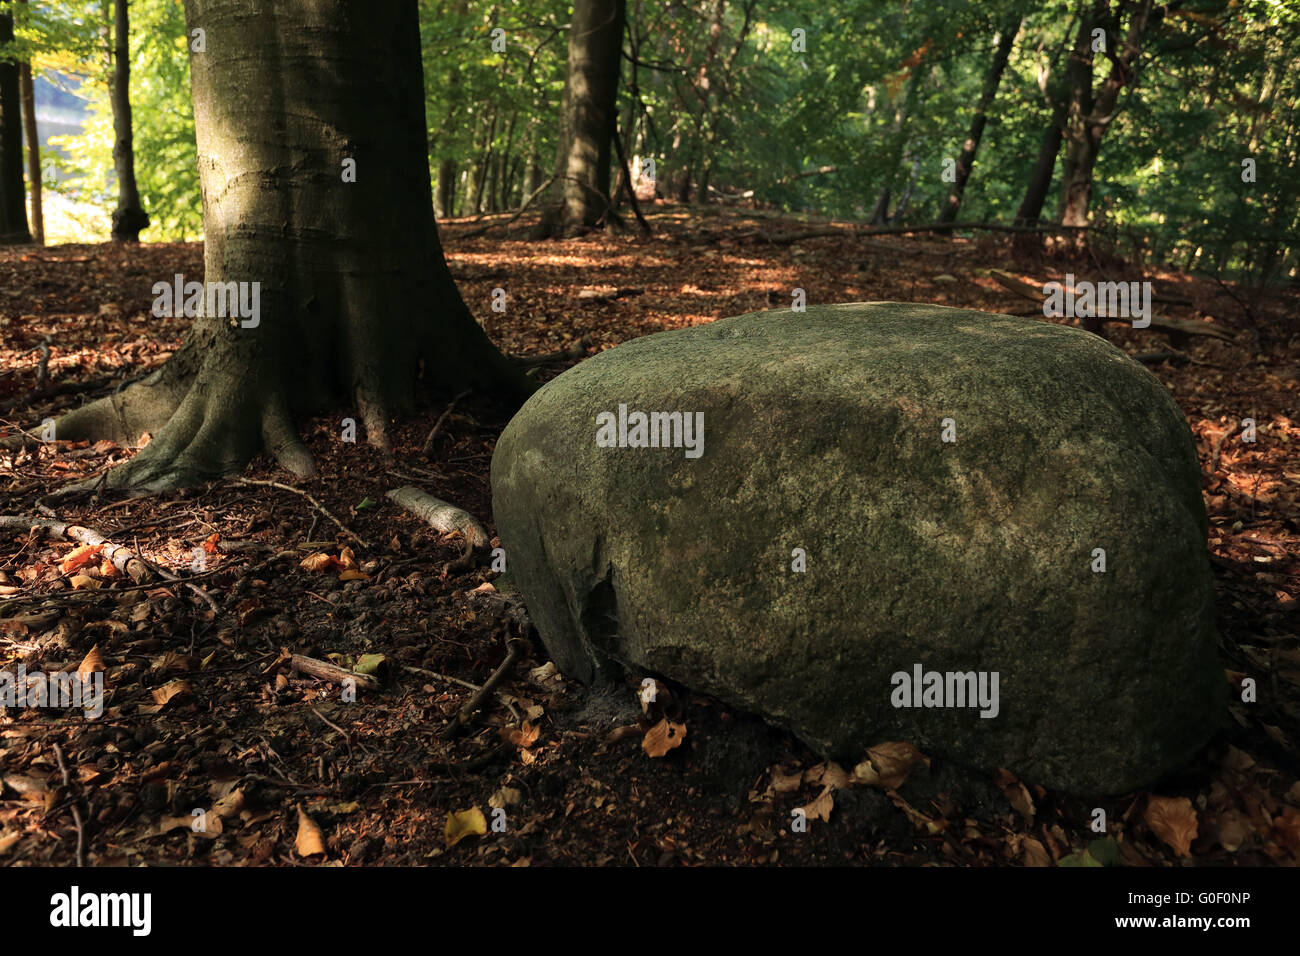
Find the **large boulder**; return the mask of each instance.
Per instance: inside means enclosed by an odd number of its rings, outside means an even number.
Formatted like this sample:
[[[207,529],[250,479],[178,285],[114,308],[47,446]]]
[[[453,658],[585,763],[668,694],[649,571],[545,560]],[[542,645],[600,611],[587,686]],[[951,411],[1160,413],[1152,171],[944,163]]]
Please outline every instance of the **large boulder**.
[[[1198,461],[1190,431],[1174,401],[1144,368],[1093,334],[1041,321],[934,306],[885,302],[754,313],[634,340],[582,363],[539,389],[504,430],[492,461],[493,506],[508,568],[560,670],[587,682],[631,671],[665,676],[785,726],[825,756],[852,761],[881,740],[910,740],[924,751],[983,768],[1007,767],[1027,780],[1092,795],[1142,787],[1188,759],[1210,737],[1224,711],[1226,687],[1217,655]]]

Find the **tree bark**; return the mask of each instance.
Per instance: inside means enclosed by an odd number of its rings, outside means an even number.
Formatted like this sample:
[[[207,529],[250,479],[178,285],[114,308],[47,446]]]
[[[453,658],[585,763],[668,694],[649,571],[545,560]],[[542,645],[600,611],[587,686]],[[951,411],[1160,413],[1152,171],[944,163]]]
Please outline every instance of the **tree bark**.
[[[610,207],[611,138],[615,134],[616,106],[625,18],[625,0],[575,0],[569,38],[567,74],[562,113],[561,133],[555,169],[555,190],[559,201],[543,217],[541,232],[546,235],[572,235],[600,225]]]
[[[260,283],[259,322],[210,314],[198,318],[177,354],[149,378],[121,393],[78,409],[56,423],[59,439],[108,437],[131,442],[148,430],[156,436],[140,453],[107,475],[109,486],[159,490],[235,473],[262,450],[299,477],[314,474],[314,461],[295,430],[293,415],[358,409],[370,445],[386,451],[389,413],[410,409],[421,387],[484,388],[522,396],[534,385],[493,346],[459,295],[442,253],[432,209],[416,0],[393,0],[361,10],[346,0],[185,0],[187,31],[204,30],[207,52],[191,52],[191,78],[204,209],[206,281],[212,283]],[[345,177],[348,159],[355,162],[355,181]]]
[[[444,218],[453,218],[455,214],[455,206],[457,175],[457,164],[455,160],[445,159],[439,164],[437,177],[437,214]]]
[[[1076,74],[1071,76],[1071,94],[1065,139],[1066,145],[1059,212],[1060,224],[1070,226],[1087,226],[1094,170],[1103,136],[1116,114],[1120,94],[1134,79],[1134,63],[1140,51],[1140,44],[1151,16],[1153,0],[1121,0],[1121,9],[1128,10],[1128,26],[1123,42],[1111,57],[1111,69],[1095,95],[1092,89],[1093,66],[1090,47],[1087,63],[1080,61]],[[1093,26],[1102,25],[1110,16],[1108,0],[1098,0],[1093,9]],[[1117,43],[1118,31],[1108,31],[1108,42]]]
[[[956,165],[955,180],[939,217],[939,222],[952,222],[956,220],[987,121],[987,112],[995,97],[1008,61],[1015,37],[1018,32],[1021,19],[1020,15],[1013,15],[1003,26],[1000,32],[993,60],[986,75],[980,96],[977,102],[967,137]]]
[[[24,127],[24,137],[27,147],[27,175],[30,193],[32,238],[36,244],[44,244],[42,182],[42,172],[40,162],[40,143],[35,108],[34,84],[30,64],[24,63],[20,65],[20,86]]]
[[[28,227],[23,176],[23,141],[20,108],[19,70],[16,62],[0,59],[0,244],[19,244],[32,242]],[[14,41],[13,21],[11,13],[0,13],[0,53]]]
[[[42,182],[42,173],[40,161],[40,144],[35,105],[34,83],[30,61],[19,64],[20,95],[22,106],[24,137],[27,148],[27,175],[30,193],[32,237],[35,244],[44,244]]]
[[[118,204],[112,216],[112,238],[116,241],[138,242],[140,231],[149,225],[149,217],[142,208],[135,176],[132,122],[129,91],[130,66],[128,0],[114,0],[114,36],[113,71],[111,85],[111,99],[114,127],[113,159],[118,188]]]

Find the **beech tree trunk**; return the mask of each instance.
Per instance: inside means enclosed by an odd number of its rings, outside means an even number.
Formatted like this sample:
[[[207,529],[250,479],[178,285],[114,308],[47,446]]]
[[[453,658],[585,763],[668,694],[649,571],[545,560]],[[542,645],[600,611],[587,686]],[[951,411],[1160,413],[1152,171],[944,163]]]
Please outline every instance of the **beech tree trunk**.
[[[483,387],[522,396],[534,387],[518,368],[495,349],[461,298],[443,257],[432,210],[416,0],[391,0],[364,8],[344,0],[185,0],[187,32],[204,31],[205,52],[190,52],[197,147],[204,203],[206,282],[261,284],[258,323],[209,314],[197,319],[179,352],[146,381],[72,412],[56,424],[59,439],[106,437],[133,442],[144,432],[155,433],[154,441],[107,477],[110,486],[158,490],[235,473],[262,450],[299,477],[314,473],[313,459],[295,429],[293,416],[328,411],[361,419],[369,445],[386,451],[389,414],[412,408],[418,389]]]
[[[1065,137],[1066,154],[1064,159],[1059,214],[1061,225],[1087,226],[1094,171],[1103,137],[1115,116],[1122,90],[1133,82],[1135,61],[1152,12],[1153,0],[1121,0],[1121,9],[1128,11],[1128,27],[1121,41],[1118,28],[1107,31],[1107,42],[1118,45],[1110,57],[1111,69],[1095,95],[1092,89],[1093,64],[1091,54],[1070,77],[1071,92]],[[1110,15],[1108,0],[1098,0],[1093,9],[1091,28],[1105,23]]]
[[[118,204],[112,216],[112,238],[116,241],[138,241],[140,231],[149,225],[149,218],[142,207],[135,178],[132,121],[129,92],[130,66],[128,0],[114,0],[114,35],[113,76],[111,86],[111,102],[114,124],[113,160],[118,187]]]
[[[25,142],[27,147],[27,173],[31,202],[31,229],[33,241],[38,244],[44,244],[42,181],[39,147],[40,143],[35,110],[34,84],[30,64],[24,62],[20,67],[20,84]]]
[[[546,235],[572,235],[600,225],[610,208],[610,168],[625,16],[625,0],[575,0],[569,38],[566,84],[563,100],[560,141],[556,159],[554,195],[558,200],[543,216],[541,232]]]
[[[971,124],[955,169],[955,180],[939,217],[939,222],[954,222],[958,215],[967,182],[970,176],[987,121],[987,112],[995,97],[1008,61],[1021,20],[1020,15],[1014,15],[1004,24],[1000,32],[993,60],[985,77],[984,83],[972,117]]]
[[[31,206],[31,230],[33,241],[38,244],[44,244],[42,181],[42,173],[40,161],[40,142],[36,114],[33,76],[30,62],[24,62],[19,65],[19,79],[23,121],[24,138],[27,150],[27,169]]]
[[[23,174],[23,141],[20,108],[19,70],[16,62],[0,59],[0,244],[31,243],[31,236],[28,229]],[[4,53],[14,39],[12,14],[0,12],[0,53]]]

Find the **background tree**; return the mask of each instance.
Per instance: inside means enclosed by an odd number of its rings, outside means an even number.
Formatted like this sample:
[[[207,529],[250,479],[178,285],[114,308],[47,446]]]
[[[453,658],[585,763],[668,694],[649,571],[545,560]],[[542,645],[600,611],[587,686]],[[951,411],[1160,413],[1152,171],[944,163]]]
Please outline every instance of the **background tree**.
[[[112,218],[112,237],[119,241],[138,241],[140,231],[149,225],[149,218],[142,207],[136,180],[130,95],[130,62],[128,0],[114,0],[113,53],[113,67],[111,93],[114,122],[114,139],[113,158],[118,187],[118,203]]]
[[[1002,79],[1021,20],[1020,14],[1016,14],[1005,21],[999,29],[993,57],[971,119],[970,128],[955,166],[955,178],[946,202],[943,206],[939,218],[939,222],[954,222],[959,212],[963,195],[972,170],[987,121],[988,112]]]
[[[203,50],[191,53],[191,75],[204,201],[206,281],[217,283],[258,283],[261,311],[256,324],[208,314],[197,319],[180,350],[148,380],[70,413],[57,425],[60,438],[107,437],[130,442],[148,430],[154,441],[107,478],[111,486],[162,489],[236,472],[260,450],[297,475],[313,474],[315,464],[294,427],[294,415],[341,407],[359,409],[370,445],[386,449],[388,415],[412,406],[419,388],[476,386],[520,395],[532,385],[489,341],[461,299],[442,254],[432,210],[416,0],[358,10],[345,0],[255,0],[235,6],[221,0],[185,0],[188,31],[202,30]]]
[[[625,18],[625,0],[575,0],[568,41],[568,67],[561,114],[560,138],[555,163],[555,191],[559,202],[548,209],[541,225],[544,235],[569,235],[602,224],[610,210],[610,160],[617,113],[616,109]]]
[[[18,65],[20,58],[14,43],[14,26],[11,4],[2,4],[0,8],[0,244],[26,243],[31,241],[27,220],[25,194],[23,179],[23,141],[20,105],[19,72]]]

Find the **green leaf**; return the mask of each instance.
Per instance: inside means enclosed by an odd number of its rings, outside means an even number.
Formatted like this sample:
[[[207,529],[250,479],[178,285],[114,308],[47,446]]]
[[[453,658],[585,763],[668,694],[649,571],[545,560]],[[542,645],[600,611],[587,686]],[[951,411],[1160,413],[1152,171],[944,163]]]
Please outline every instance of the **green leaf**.
[[[1116,867],[1122,865],[1120,848],[1113,838],[1108,837],[1095,840],[1090,844],[1086,852],[1103,866],[1108,867]]]
[[[1080,850],[1061,858],[1058,863],[1058,867],[1090,867],[1099,868],[1104,865],[1091,856],[1088,850]]]

